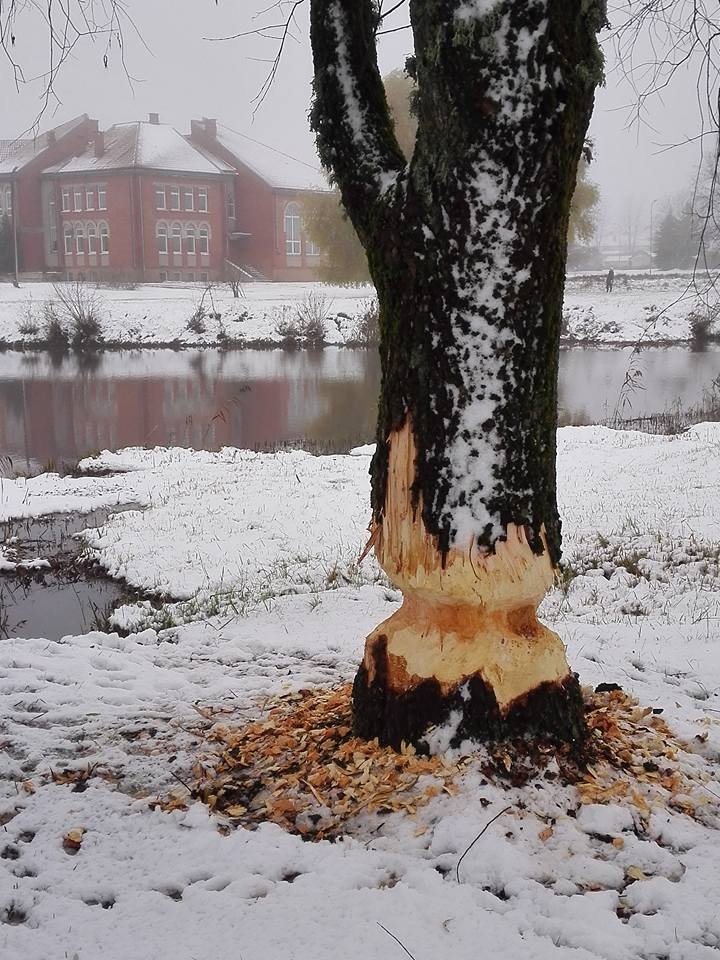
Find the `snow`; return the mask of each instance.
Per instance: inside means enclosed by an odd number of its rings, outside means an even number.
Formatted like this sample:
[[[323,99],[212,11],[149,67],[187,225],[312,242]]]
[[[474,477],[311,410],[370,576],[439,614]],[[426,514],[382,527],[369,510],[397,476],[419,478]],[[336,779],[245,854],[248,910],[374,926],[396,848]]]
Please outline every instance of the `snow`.
[[[204,301],[207,310],[221,313],[220,321],[207,319],[205,334],[194,333],[186,328],[205,291],[204,285],[144,285],[132,290],[100,288],[98,292],[105,339],[120,344],[139,344],[146,346],[176,342],[186,346],[217,345],[221,331],[231,338],[244,337],[246,341],[261,340],[280,343],[276,324],[291,317],[310,293],[324,298],[327,309],[326,336],[327,342],[341,344],[352,338],[353,325],[375,295],[372,286],[344,287],[307,283],[248,283],[243,290],[243,297],[236,300],[224,285],[215,285]],[[563,315],[568,337],[574,342],[601,345],[634,343],[639,340],[642,344],[685,342],[691,338],[690,322],[694,314],[712,312],[711,294],[696,290],[690,276],[646,275],[619,275],[612,295],[605,292],[604,277],[588,275],[568,278]],[[25,283],[18,289],[0,282],[0,341],[31,343],[38,338],[18,330],[31,318],[43,329],[43,304],[54,297],[52,284]]]
[[[345,287],[305,283],[249,283],[244,288],[242,298],[235,298],[227,285],[214,285],[208,294],[205,285],[143,285],[133,290],[102,288],[98,290],[99,312],[105,339],[113,343],[147,346],[171,343],[186,346],[217,345],[224,336],[233,340],[282,342],[277,327],[279,323],[294,319],[308,296],[313,294],[326,309],[326,338],[329,343],[341,344],[353,338],[355,325],[367,308],[375,290],[369,286]],[[36,342],[44,327],[43,305],[55,297],[52,284],[28,283],[15,290],[11,284],[0,284],[0,342]],[[220,320],[208,317],[205,321],[205,332],[199,333],[188,329],[188,324],[201,302],[208,313],[220,313]],[[38,335],[22,334],[19,329],[32,320],[38,327]]]
[[[115,124],[104,133],[104,148],[101,156],[96,156],[94,145],[84,152],[51,169],[55,172],[63,174],[114,169],[142,168],[173,172],[184,172],[217,176],[223,173],[233,173],[232,168],[220,160],[214,159],[196,148],[171,126],[146,122],[134,122],[122,124]]]
[[[547,597],[545,619],[560,633],[583,683],[615,682],[658,711],[688,747],[683,768],[704,780],[705,801],[696,818],[661,803],[647,816],[625,801],[579,803],[577,789],[550,778],[511,788],[489,779],[472,757],[464,758],[456,795],[440,794],[415,813],[360,814],[338,842],[304,842],[272,824],[222,835],[202,804],[168,814],[150,808],[149,800],[171,789],[206,751],[198,708],[221,706],[233,723],[261,716],[267,696],[351,679],[367,632],[396,608],[400,596],[383,582],[372,558],[352,568],[366,534],[370,447],[339,457],[132,448],[103,454],[83,466],[119,470],[112,475],[1,481],[0,518],[136,504],[85,534],[85,543],[100,562],[140,585],[157,585],[198,601],[193,616],[169,603],[165,622],[126,636],[95,631],[79,636],[2,640],[0,652],[0,958],[11,960],[189,960],[200,957],[317,960],[403,957],[394,935],[417,960],[443,957],[476,960],[481,943],[499,960],[651,960],[710,960],[720,947],[720,866],[717,855],[720,820],[720,657],[718,653],[720,520],[717,503],[718,424],[703,424],[673,439],[587,427],[560,429],[558,474],[567,555],[579,574]],[[643,585],[659,594],[647,613],[620,614],[616,606]],[[210,614],[210,597],[245,582],[244,605]],[[84,790],[53,781],[48,770],[77,769],[97,765]],[[652,566],[632,574],[619,562],[643,537]],[[71,830],[85,830],[75,854],[62,847]]]
[[[330,189],[327,178],[318,167],[292,157],[218,123],[217,141],[236,158],[272,187],[280,189],[310,190],[326,192]]]

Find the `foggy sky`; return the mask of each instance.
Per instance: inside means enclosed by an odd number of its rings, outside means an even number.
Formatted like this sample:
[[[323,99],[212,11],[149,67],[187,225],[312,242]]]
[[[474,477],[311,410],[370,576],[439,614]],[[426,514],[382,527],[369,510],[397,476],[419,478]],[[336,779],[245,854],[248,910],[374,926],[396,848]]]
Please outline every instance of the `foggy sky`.
[[[109,50],[109,67],[103,68],[104,41],[82,41],[62,69],[55,88],[61,102],[52,102],[40,123],[41,130],[84,112],[98,119],[102,128],[117,122],[147,118],[148,112],[158,112],[161,119],[188,133],[191,117],[213,116],[235,129],[307,161],[315,156],[307,119],[312,71],[307,26],[307,8],[301,8],[298,18],[300,28],[286,46],[281,66],[268,95],[253,117],[253,101],[265,77],[277,43],[254,36],[221,43],[203,39],[241,32],[258,26],[251,13],[269,6],[269,0],[148,0],[127,0],[136,28],[125,24],[125,63],[132,80],[125,75],[117,47]],[[656,199],[654,214],[657,219],[668,197],[688,191],[697,165],[698,144],[661,152],[662,146],[697,136],[700,124],[694,105],[694,77],[691,66],[648,115],[649,126],[626,128],[633,101],[632,91],[620,78],[611,49],[607,48],[607,83],[598,93],[591,131],[597,155],[589,176],[600,186],[602,207],[598,224],[598,241],[613,243],[632,218],[640,235],[648,231],[651,202]],[[0,82],[5,93],[0,114],[0,140],[20,136],[32,124],[41,106],[42,81],[15,86],[9,63],[0,63]],[[16,52],[28,78],[42,73],[47,69],[47,27],[30,13],[16,25]],[[404,30],[380,39],[380,64],[383,74],[402,65],[410,50],[411,31]],[[388,26],[402,25],[404,13],[400,10]]]

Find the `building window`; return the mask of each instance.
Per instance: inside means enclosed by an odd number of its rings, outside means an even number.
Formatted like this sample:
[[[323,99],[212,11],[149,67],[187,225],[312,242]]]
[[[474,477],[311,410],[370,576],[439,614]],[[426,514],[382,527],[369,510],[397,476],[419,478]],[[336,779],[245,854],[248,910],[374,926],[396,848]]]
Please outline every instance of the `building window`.
[[[91,211],[95,209],[95,205],[94,201],[95,195],[94,188],[86,188],[85,195],[85,202],[86,210]]]
[[[156,225],[156,234],[158,249],[158,253],[161,255],[168,255],[168,228],[166,224],[161,222]]]
[[[181,224],[177,223],[172,225],[171,234],[171,241],[172,253],[175,255],[181,255],[182,251],[182,229]]]
[[[307,256],[320,256],[321,250],[314,241],[306,239],[305,244],[305,251]]]
[[[87,249],[89,255],[96,255],[97,251],[97,230],[95,224],[89,223],[87,226]]]
[[[78,212],[82,210],[82,188],[74,188],[74,211]]]
[[[186,187],[184,190],[184,209],[187,211],[194,211],[194,192],[192,187]]]
[[[236,211],[234,189],[230,187],[226,192],[226,215],[229,220],[234,220],[236,217]]]
[[[62,212],[70,212],[70,189],[63,187],[61,192],[62,200]]]
[[[64,228],[64,252],[67,257],[71,256],[73,252],[73,232],[71,224],[66,224]]]
[[[181,274],[178,272],[176,272],[172,274],[172,280],[175,282],[180,282],[181,280]]]
[[[206,272],[201,272],[199,275],[199,281],[203,283],[207,283],[209,280],[209,274]]]
[[[4,187],[4,189],[0,195],[0,208],[3,208],[3,199],[4,201],[4,213],[11,217],[12,213],[12,187],[8,185]]]
[[[187,282],[194,283],[195,281],[195,273],[191,272],[187,274]]]
[[[198,212],[208,212],[208,187],[199,187],[198,190]]]
[[[75,235],[76,253],[79,255],[83,255],[85,250],[85,234],[83,224],[76,224],[75,229]]]
[[[49,235],[50,243],[50,249],[53,254],[56,254],[58,249],[57,242],[57,228],[55,224],[51,222],[50,227]]]
[[[196,252],[196,235],[194,225],[188,225],[186,228],[186,254],[194,256]]]
[[[99,226],[100,244],[100,251],[102,255],[109,255],[109,231],[107,223],[102,222]]]
[[[159,279],[161,283],[165,283],[167,280],[167,273],[163,271],[161,271],[159,275]]]
[[[155,201],[157,210],[166,210],[166,193],[164,185],[155,185]]]
[[[98,210],[107,210],[106,199],[106,186],[98,186]]]
[[[170,210],[180,210],[180,188],[176,186],[170,188]]]
[[[205,225],[201,225],[198,232],[199,234],[199,249],[201,255],[209,255],[209,228]]]
[[[299,256],[301,253],[301,221],[299,204],[292,202],[285,207],[284,220],[284,228],[286,243],[286,254],[289,256]]]

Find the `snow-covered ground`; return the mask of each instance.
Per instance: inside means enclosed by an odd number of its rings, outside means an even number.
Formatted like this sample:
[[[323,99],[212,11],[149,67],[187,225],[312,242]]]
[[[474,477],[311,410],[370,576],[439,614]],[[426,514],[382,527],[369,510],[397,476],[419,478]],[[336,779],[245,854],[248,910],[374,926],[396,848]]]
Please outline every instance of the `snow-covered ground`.
[[[553,771],[523,787],[504,786],[472,759],[459,764],[451,788],[416,809],[358,813],[340,841],[309,843],[271,823],[224,833],[199,802],[169,813],[150,808],[149,798],[167,794],[209,750],[204,734],[213,714],[229,726],[264,715],[266,697],[351,679],[365,636],[399,601],[371,559],[355,562],[366,535],[369,451],[317,459],[306,454],[127,449],[86,461],[84,477],[0,480],[0,519],[136,503],[85,535],[88,551],[112,574],[173,599],[156,611],[143,604],[120,609],[117,620],[138,630],[127,636],[95,632],[54,642],[42,638],[0,640],[0,956],[4,960],[239,960],[400,958],[473,960],[489,951],[499,959],[708,960],[720,950],[720,512],[717,495],[720,424],[705,424],[672,438],[594,428],[559,430],[558,473],[566,559],[564,578],[543,603],[543,615],[564,638],[571,662],[584,683],[616,682],[667,721],[672,734],[647,767],[666,779],[672,762],[693,785],[689,794],[613,796],[559,782]],[[94,775],[85,780],[57,774],[91,765]]]
[[[235,299],[226,284],[216,284],[208,293],[203,285],[142,285],[133,290],[102,288],[95,293],[105,340],[114,344],[149,346],[173,343],[190,346],[213,345],[229,341],[281,342],[280,325],[297,321],[298,313],[324,316],[327,342],[341,344],[359,339],[358,320],[366,313],[375,293],[371,287],[339,287],[298,283],[249,283],[244,286],[242,299]],[[684,341],[690,339],[690,320],[693,315],[708,316],[708,305],[717,306],[716,287],[704,292],[689,275],[634,275],[617,274],[613,293],[606,293],[604,277],[588,275],[568,278],[564,310],[564,334],[568,340],[595,343],[619,343]],[[51,284],[27,283],[16,289],[8,282],[0,285],[0,341],[10,345],[31,344],[43,336],[47,303],[56,298]],[[200,327],[192,329],[188,325],[201,304],[206,315]]]

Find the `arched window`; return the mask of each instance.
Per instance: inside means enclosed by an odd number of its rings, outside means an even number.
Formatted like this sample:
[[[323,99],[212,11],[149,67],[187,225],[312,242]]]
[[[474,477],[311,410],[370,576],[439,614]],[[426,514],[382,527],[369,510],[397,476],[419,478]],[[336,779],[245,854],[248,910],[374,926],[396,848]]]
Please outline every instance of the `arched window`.
[[[75,235],[76,253],[79,255],[83,255],[85,250],[85,229],[83,223],[75,223]]]
[[[299,205],[294,202],[286,204],[284,215],[284,228],[286,243],[286,254],[290,256],[299,256],[301,253],[301,218]]]
[[[198,231],[199,243],[199,250],[201,255],[209,255],[209,249],[210,231],[209,226],[205,224],[201,224]]]
[[[188,255],[194,256],[196,252],[196,231],[193,224],[188,224],[186,227],[186,251]]]
[[[102,255],[109,255],[109,233],[108,224],[104,221],[99,224],[100,246],[100,251]]]
[[[156,233],[158,253],[161,255],[168,255],[168,227],[166,223],[161,221],[156,224]]]
[[[87,250],[89,255],[95,255],[97,252],[97,228],[94,222],[87,223]]]
[[[67,223],[64,226],[64,252],[66,256],[72,256],[73,250],[73,228],[71,224]]]
[[[171,241],[172,251],[174,255],[181,255],[182,251],[182,227],[180,223],[173,223],[171,230]]]

